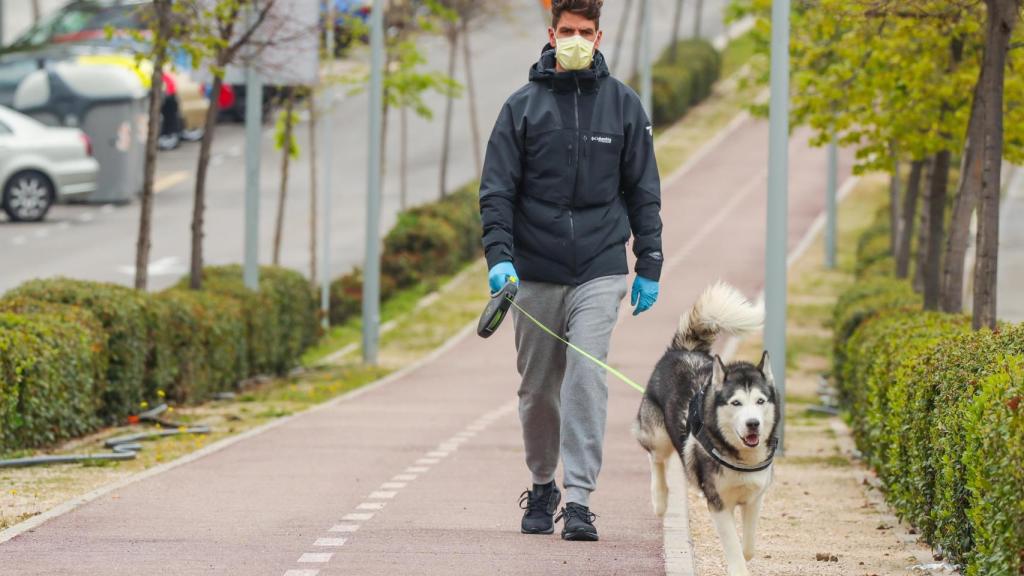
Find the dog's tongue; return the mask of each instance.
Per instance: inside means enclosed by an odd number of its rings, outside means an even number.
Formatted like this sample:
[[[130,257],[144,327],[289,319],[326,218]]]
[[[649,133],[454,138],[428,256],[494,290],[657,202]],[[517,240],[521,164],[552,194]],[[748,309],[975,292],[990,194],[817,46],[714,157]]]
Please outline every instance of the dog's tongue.
[[[751,447],[756,446],[759,442],[759,434],[750,434],[743,438],[746,444]]]

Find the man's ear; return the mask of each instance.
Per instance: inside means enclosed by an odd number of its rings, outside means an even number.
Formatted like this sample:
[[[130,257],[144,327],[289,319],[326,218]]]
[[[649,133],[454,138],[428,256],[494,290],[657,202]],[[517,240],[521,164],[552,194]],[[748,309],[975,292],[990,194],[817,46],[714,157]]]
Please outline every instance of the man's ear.
[[[595,40],[595,44],[594,48],[595,52],[600,49],[600,45],[603,37],[603,30],[598,30],[597,35]]]
[[[552,49],[556,48],[556,44],[555,29],[552,27],[548,27],[549,44]]]
[[[762,373],[769,384],[774,385],[774,381],[769,354],[766,349],[763,353],[760,363],[758,364],[758,368]]]
[[[717,388],[721,388],[724,384],[726,368],[720,356],[716,355],[715,354],[713,362],[714,365],[713,370],[713,374],[712,385]]]

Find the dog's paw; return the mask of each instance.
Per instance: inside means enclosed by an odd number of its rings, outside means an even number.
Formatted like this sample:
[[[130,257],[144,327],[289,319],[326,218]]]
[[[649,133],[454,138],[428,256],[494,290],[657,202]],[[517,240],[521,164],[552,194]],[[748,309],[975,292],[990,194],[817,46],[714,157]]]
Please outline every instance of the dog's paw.
[[[745,548],[743,553],[746,561],[750,561],[754,558],[755,554],[755,551],[751,548],[752,549],[747,549]]]
[[[665,515],[667,508],[667,498],[656,498],[653,502],[653,510],[656,516],[661,517]]]

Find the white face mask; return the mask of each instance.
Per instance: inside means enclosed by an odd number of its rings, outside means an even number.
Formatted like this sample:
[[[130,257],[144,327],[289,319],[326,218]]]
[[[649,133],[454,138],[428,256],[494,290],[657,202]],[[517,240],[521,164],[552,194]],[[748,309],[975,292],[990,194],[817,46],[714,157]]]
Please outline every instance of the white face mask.
[[[590,67],[593,57],[595,43],[588,40],[579,35],[575,35],[565,38],[556,38],[556,54],[557,60],[563,69],[570,71],[582,70]]]

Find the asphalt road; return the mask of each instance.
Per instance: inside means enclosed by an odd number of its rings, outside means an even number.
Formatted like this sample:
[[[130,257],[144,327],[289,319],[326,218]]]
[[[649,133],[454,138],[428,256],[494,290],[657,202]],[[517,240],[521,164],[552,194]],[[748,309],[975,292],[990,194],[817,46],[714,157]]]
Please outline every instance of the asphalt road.
[[[33,278],[63,276],[129,284],[132,280],[138,221],[138,203],[121,206],[57,206],[44,223],[23,225],[0,221],[0,292]],[[505,15],[480,24],[471,34],[478,99],[478,115],[485,142],[503,100],[527,80],[527,72],[546,40],[545,24],[536,0],[509,0],[510,7]],[[365,239],[367,101],[364,94],[341,97],[334,118],[332,245],[332,278],[341,275],[362,261]],[[178,150],[161,154],[158,168],[163,190],[157,195],[150,269],[152,289],[171,286],[188,268],[192,194],[198,144],[187,144]],[[221,124],[214,146],[215,158],[210,173],[205,248],[207,264],[240,263],[243,253],[244,134],[241,125]],[[435,114],[433,122],[409,115],[409,201],[416,204],[439,197],[439,167],[444,101],[437,95],[427,99]],[[309,167],[306,155],[292,165],[281,264],[306,272],[309,262]],[[263,135],[260,262],[270,262],[280,173],[280,153],[274,150],[270,132]],[[452,188],[476,177],[466,98],[455,101],[449,181]],[[394,113],[389,124],[389,145],[381,227],[382,233],[391,228],[399,208],[398,119]],[[655,0],[654,47],[659,52],[669,40],[674,0]],[[605,30],[603,51],[613,54],[623,1],[607,2],[602,23]],[[724,0],[705,0],[703,31],[709,37],[721,33]],[[445,69],[448,49],[442,39],[423,39],[430,68]],[[629,73],[634,33],[629,30],[618,71]],[[692,2],[687,2],[682,30],[692,30]],[[297,139],[304,145],[309,141],[306,123],[297,128]]]
[[[285,421],[271,429],[172,470],[120,488],[0,545],[4,575],[124,574],[329,576],[334,575],[577,575],[664,574],[661,525],[650,510],[648,459],[629,433],[640,396],[625,384],[609,380],[609,410],[603,470],[591,502],[603,540],[596,543],[566,543],[556,537],[519,535],[518,493],[529,483],[515,408],[516,380],[511,325],[487,341],[470,335],[456,342],[430,362],[404,375]],[[637,380],[645,379],[674,332],[678,318],[709,283],[722,278],[752,297],[762,287],[766,202],[767,122],[748,119],[679,178],[666,178],[663,194],[665,264],[660,298],[653,310],[635,318],[624,305],[612,343],[610,363]],[[795,248],[824,207],[826,150],[806,147],[807,131],[797,131],[792,141],[788,246]],[[777,530],[788,521],[769,498],[762,520],[762,530]],[[844,152],[839,171],[844,180],[849,173],[853,155]],[[775,562],[758,557],[750,568],[757,574],[760,563]]]

